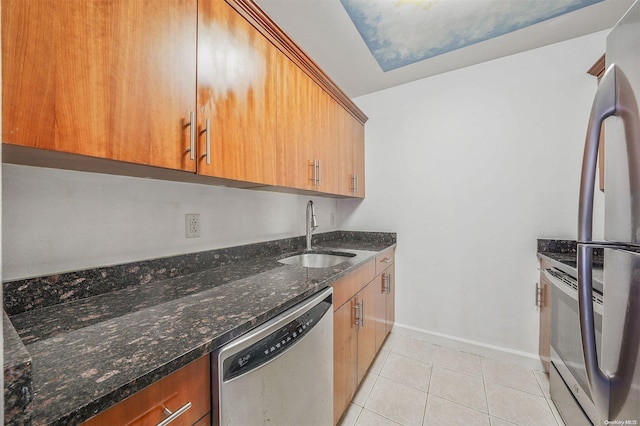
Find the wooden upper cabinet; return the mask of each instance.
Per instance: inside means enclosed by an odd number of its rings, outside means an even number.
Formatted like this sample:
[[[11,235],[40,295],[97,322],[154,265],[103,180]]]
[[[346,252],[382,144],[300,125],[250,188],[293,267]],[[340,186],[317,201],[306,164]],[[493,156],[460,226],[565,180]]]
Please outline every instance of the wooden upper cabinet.
[[[312,191],[331,195],[363,197],[363,192],[353,192],[353,177],[358,175],[358,187],[363,189],[363,173],[354,170],[363,168],[364,115],[328,77],[250,0],[3,0],[2,5],[2,142],[8,144],[3,161],[24,164],[156,177],[199,182],[219,182],[201,176],[223,178],[226,184],[245,187],[272,186],[295,192]],[[51,155],[24,147],[87,156]],[[94,158],[157,167],[153,170],[115,162],[98,161]],[[200,176],[168,170],[196,172]]]
[[[189,111],[195,111],[195,93],[197,0],[143,1],[114,0],[110,1],[60,0],[42,0],[36,1],[4,0],[2,8],[3,142],[19,145],[176,169],[195,170],[195,162],[189,160]]]
[[[319,118],[314,113],[314,107],[319,101],[320,90],[304,72],[284,54],[277,52],[277,99],[277,185],[292,188],[312,190],[316,187],[315,183],[314,154],[312,150],[315,141],[319,140],[318,127],[312,124]]]
[[[351,130],[352,126],[350,113],[338,106],[337,111],[337,122],[336,143],[339,154],[338,162],[339,186],[339,193],[342,195],[352,195],[354,184],[354,171],[353,169],[354,155],[353,143],[351,139]]]
[[[198,2],[198,69],[197,88],[199,143],[198,156],[198,173],[218,177],[270,185],[276,185],[276,48],[258,31],[223,0],[207,0]],[[206,155],[206,120],[210,121],[210,151],[208,162]]]
[[[341,142],[344,128],[340,122],[340,105],[312,79],[284,54],[278,53],[278,60],[277,153],[278,185],[321,192],[331,194],[342,194],[343,183],[341,165],[344,154]]]
[[[355,175],[355,187],[351,195],[358,198],[365,198],[365,142],[364,125],[355,119],[351,117],[351,137],[353,152],[353,168]]]
[[[337,118],[337,135],[336,140],[339,156],[337,160],[340,180],[338,194],[347,196],[364,198],[364,126],[347,111],[338,105]]]

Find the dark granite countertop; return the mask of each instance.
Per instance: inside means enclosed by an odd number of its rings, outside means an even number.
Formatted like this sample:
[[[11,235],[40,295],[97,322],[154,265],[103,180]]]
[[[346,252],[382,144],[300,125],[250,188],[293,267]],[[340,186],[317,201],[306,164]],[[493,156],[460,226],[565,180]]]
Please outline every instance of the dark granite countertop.
[[[5,424],[24,424],[25,416],[31,416],[31,424],[76,424],[107,408],[194,360],[207,354],[317,292],[373,257],[380,251],[395,244],[395,234],[376,233],[333,232],[314,236],[314,249],[339,250],[356,254],[347,261],[332,268],[314,269],[281,264],[276,260],[294,252],[299,252],[305,243],[303,237],[187,255],[9,283],[5,283],[5,291],[9,290],[7,310],[12,312],[9,325],[5,313],[5,330],[14,326],[20,339],[8,339],[5,331],[5,381],[7,377],[7,353],[16,350],[16,365],[26,367],[17,369],[32,374],[33,395],[14,404],[15,417],[5,409]],[[26,294],[42,291],[42,282],[52,289],[20,302],[19,288]],[[201,266],[192,271],[193,261]],[[108,278],[116,274],[121,282]],[[133,284],[126,277],[136,276]],[[5,395],[10,384],[5,383]],[[107,283],[101,286],[100,277]],[[100,293],[99,287],[109,290]]]

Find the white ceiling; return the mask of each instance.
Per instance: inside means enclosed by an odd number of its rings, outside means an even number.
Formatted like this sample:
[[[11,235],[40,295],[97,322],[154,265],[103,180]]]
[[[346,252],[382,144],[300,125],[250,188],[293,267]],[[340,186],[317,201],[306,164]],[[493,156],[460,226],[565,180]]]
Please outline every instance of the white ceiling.
[[[367,46],[340,0],[254,0],[342,89],[351,98],[419,79],[584,35],[611,28],[631,5],[634,0],[606,0],[521,29],[407,65],[384,72]],[[495,4],[507,2],[532,3],[538,4],[546,0],[430,0],[429,3],[444,2],[456,2],[470,5],[482,1]],[[426,0],[366,0],[363,4],[371,3],[372,9],[378,3],[424,3]],[[481,17],[476,13],[470,16],[459,14],[450,18],[462,20],[461,26]],[[411,22],[398,22],[399,16],[394,16],[395,25],[412,26]],[[512,15],[510,19],[518,19]]]

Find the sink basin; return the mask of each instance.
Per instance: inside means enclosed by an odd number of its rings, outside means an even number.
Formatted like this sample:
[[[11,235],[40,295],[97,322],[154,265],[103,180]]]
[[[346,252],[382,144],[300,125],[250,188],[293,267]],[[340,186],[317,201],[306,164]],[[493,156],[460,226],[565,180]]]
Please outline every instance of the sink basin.
[[[280,263],[296,266],[315,268],[325,268],[335,266],[344,262],[355,256],[353,253],[335,252],[331,252],[329,253],[305,253],[291,256],[279,260]]]

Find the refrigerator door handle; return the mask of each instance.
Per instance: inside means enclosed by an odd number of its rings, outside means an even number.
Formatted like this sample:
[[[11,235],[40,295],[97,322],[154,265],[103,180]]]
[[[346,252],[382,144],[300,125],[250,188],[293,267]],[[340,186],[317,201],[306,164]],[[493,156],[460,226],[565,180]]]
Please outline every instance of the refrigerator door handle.
[[[637,162],[640,142],[638,135],[640,131],[638,108],[631,85],[622,71],[616,64],[611,64],[604,75],[594,98],[588,125],[582,166],[579,203],[577,263],[578,271],[578,296],[582,344],[589,386],[594,402],[604,419],[610,419],[610,403],[612,388],[617,382],[616,378],[605,373],[600,368],[597,355],[592,294],[592,248],[603,245],[592,242],[593,210],[596,167],[602,121],[613,115],[620,117],[623,121],[630,164],[630,188],[637,188],[640,183],[640,178],[635,171],[640,166]]]
[[[605,73],[598,87],[592,106],[588,124],[582,164],[579,201],[578,236],[578,242],[592,242],[593,208],[595,178],[601,128],[604,120],[616,112],[616,67],[613,63]]]

